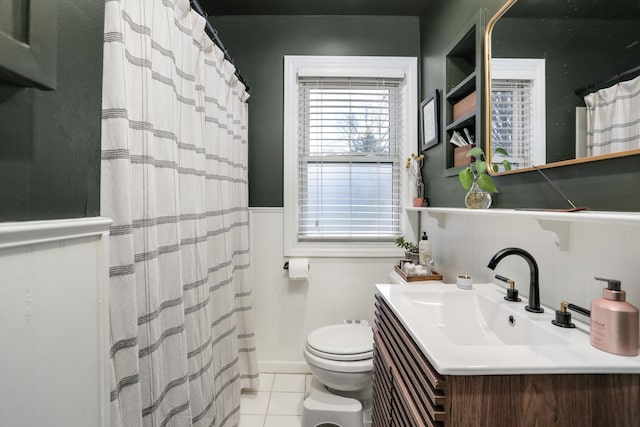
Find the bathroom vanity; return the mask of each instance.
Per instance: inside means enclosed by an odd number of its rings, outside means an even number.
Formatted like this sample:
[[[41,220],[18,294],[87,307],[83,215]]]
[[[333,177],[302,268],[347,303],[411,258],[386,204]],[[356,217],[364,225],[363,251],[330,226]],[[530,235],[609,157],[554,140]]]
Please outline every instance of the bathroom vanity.
[[[588,332],[583,325],[573,330],[552,327],[553,309],[546,308],[543,314],[526,313],[521,306],[526,302],[513,305],[503,301],[504,289],[494,284],[474,285],[473,291],[458,290],[455,285],[426,284],[422,285],[379,285],[375,303],[373,401],[373,427],[402,426],[526,426],[585,425],[637,426],[640,421],[640,357],[622,357],[599,351],[588,344]]]

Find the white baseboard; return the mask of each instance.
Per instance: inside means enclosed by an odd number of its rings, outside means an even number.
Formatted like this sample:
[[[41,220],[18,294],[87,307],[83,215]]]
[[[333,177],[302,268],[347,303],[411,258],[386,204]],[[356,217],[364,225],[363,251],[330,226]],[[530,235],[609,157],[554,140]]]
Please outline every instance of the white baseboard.
[[[275,373],[298,374],[309,374],[311,373],[306,363],[307,362],[293,361],[258,361],[258,368],[259,372],[264,373]]]

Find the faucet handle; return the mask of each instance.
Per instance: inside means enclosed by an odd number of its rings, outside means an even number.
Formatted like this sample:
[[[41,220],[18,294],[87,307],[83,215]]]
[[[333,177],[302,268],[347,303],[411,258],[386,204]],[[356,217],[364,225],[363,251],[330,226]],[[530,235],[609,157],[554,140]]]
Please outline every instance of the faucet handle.
[[[507,290],[507,295],[503,298],[508,301],[517,302],[521,301],[521,300],[518,295],[518,289],[515,288],[515,281],[500,275],[495,275],[495,278],[508,284],[510,286]]]
[[[568,311],[569,303],[565,301],[561,301],[560,307],[561,306],[560,310],[555,310],[555,319],[550,322],[556,326],[566,328],[575,328],[575,324],[571,322],[571,313]]]
[[[555,320],[550,321],[555,325],[560,327],[569,328],[575,328],[575,324],[571,322],[571,313],[567,310],[571,310],[588,317],[590,317],[590,311],[584,308],[571,303],[565,301],[561,301],[561,309],[556,311]]]

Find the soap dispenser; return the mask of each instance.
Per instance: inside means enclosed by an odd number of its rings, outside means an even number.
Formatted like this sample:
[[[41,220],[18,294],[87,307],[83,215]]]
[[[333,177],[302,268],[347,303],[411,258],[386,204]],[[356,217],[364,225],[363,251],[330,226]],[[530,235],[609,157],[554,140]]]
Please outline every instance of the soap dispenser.
[[[607,288],[602,289],[602,298],[592,301],[590,322],[591,330],[590,335],[591,345],[606,352],[626,356],[637,356],[639,352],[639,312],[637,308],[625,301],[626,293],[622,291],[620,281],[595,277],[594,279],[607,282]]]
[[[424,231],[418,245],[419,259],[419,264],[430,266],[432,255],[430,243],[426,234]]]

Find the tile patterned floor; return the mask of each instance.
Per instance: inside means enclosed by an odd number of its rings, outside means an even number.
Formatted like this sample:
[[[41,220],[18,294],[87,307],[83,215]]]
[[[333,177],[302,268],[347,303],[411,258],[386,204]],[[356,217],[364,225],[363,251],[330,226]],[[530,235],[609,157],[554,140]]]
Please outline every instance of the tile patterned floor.
[[[260,373],[260,385],[257,390],[243,391],[241,398],[239,427],[300,427],[301,423],[303,402],[305,395],[308,391],[312,376],[303,374],[278,374]]]

